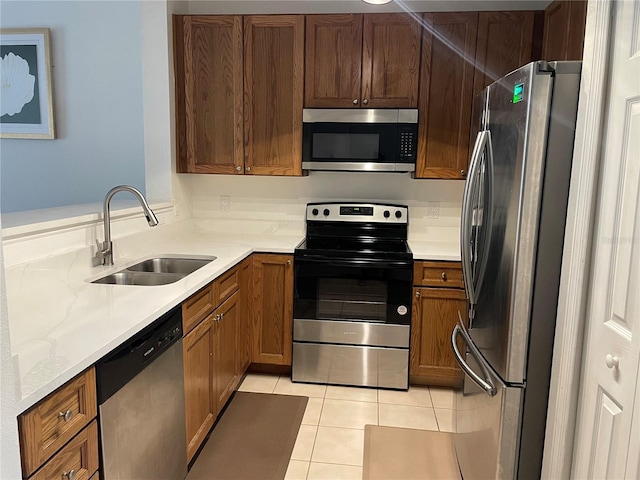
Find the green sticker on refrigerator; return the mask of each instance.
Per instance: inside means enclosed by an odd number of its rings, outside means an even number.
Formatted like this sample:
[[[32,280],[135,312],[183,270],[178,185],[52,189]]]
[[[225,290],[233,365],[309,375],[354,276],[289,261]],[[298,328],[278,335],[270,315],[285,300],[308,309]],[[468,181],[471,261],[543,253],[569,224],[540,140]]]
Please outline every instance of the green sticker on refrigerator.
[[[524,92],[524,83],[519,83],[514,86],[513,92],[512,103],[518,103],[523,100]]]

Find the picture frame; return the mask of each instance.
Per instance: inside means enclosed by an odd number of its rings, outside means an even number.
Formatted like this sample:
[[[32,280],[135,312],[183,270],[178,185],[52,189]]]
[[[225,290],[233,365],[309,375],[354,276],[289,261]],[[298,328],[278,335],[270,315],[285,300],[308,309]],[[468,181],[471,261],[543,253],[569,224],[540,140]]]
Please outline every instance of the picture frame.
[[[48,28],[34,28],[32,29],[0,29],[0,75],[2,79],[2,86],[0,100],[0,138],[55,139],[52,87],[52,69],[50,49],[50,34]]]

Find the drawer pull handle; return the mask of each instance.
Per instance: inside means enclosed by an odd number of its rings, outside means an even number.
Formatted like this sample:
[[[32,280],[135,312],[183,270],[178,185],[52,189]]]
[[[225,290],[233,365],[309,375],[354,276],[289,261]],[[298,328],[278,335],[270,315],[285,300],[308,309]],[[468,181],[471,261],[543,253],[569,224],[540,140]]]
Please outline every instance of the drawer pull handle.
[[[442,272],[441,277],[444,282],[445,280],[446,282],[447,278],[446,272]]]
[[[59,412],[58,417],[64,419],[65,422],[69,422],[73,415],[73,414],[72,410],[68,410],[65,412]]]
[[[71,480],[75,480],[76,476],[76,471],[72,469],[68,472],[63,472],[62,476],[64,479]]]

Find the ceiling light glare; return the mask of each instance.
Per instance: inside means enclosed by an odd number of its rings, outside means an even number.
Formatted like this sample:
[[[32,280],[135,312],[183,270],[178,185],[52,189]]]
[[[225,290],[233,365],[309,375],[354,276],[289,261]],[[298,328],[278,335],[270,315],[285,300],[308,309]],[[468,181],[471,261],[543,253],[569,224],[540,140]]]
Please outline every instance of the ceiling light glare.
[[[377,5],[388,4],[386,3],[390,3],[394,0],[361,0],[364,1],[366,3]]]

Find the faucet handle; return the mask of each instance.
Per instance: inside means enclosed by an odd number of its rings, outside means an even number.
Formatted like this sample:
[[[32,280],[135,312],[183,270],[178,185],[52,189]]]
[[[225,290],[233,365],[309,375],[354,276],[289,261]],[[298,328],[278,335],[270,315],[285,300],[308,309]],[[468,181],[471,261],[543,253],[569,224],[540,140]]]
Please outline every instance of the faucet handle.
[[[97,239],[96,242],[97,250],[94,258],[96,261],[95,266],[100,265],[112,265],[112,247],[111,242],[101,242]],[[111,258],[111,263],[108,262]]]

